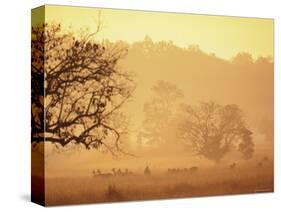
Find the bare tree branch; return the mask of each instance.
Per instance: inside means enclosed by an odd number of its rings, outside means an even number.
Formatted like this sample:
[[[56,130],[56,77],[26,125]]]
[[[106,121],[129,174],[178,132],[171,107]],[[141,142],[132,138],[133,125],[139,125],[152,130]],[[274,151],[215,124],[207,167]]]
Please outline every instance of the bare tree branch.
[[[120,134],[118,128],[108,125],[109,121],[114,113],[118,112],[131,96],[134,89],[134,85],[131,76],[118,68],[118,61],[126,55],[127,50],[118,45],[118,47],[111,43],[104,45],[94,41],[94,36],[101,30],[101,12],[98,16],[97,30],[83,37],[74,38],[72,33],[68,33],[62,32],[60,24],[46,24],[32,28],[32,101],[33,105],[32,116],[32,142],[36,143],[41,142],[50,142],[64,146],[72,142],[83,145],[87,149],[97,149],[103,146],[108,149],[111,148],[111,154],[115,151],[123,151],[119,148]],[[116,148],[112,148],[108,143],[110,140],[114,142]],[[46,133],[44,138],[41,133]],[[115,138],[111,138],[114,133]]]

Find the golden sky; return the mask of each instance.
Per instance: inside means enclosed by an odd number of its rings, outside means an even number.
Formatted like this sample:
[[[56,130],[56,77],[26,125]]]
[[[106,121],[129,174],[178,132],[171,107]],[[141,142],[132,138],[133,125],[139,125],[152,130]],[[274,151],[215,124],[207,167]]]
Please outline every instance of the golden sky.
[[[104,26],[98,38],[102,38],[109,39],[113,41],[118,40],[124,40],[131,43],[135,41],[143,40],[147,34],[155,41],[166,40],[170,40],[174,43],[182,47],[186,47],[191,44],[195,44],[200,45],[201,49],[209,53],[214,53],[218,56],[224,58],[230,58],[242,51],[251,53],[254,57],[261,56],[273,56],[273,30],[274,24],[273,19],[249,18],[218,16],[199,15],[157,12],[149,12],[128,10],[101,9],[101,18]],[[46,7],[46,15],[45,20],[48,22],[60,22],[65,27],[71,26],[73,30],[77,30],[86,26],[90,30],[94,30],[96,26],[99,9],[95,8],[76,7],[66,6],[52,6],[50,5]]]

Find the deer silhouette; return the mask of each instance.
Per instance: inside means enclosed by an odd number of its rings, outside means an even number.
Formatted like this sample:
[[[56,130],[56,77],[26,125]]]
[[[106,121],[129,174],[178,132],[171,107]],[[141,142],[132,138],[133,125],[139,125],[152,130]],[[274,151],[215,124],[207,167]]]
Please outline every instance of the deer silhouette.
[[[117,171],[117,175],[122,175],[123,173],[121,169],[119,168]]]
[[[149,167],[147,165],[144,170],[144,175],[148,175],[146,176],[151,175],[151,172]]]
[[[188,171],[190,173],[196,173],[197,172],[199,168],[197,166],[193,166],[189,168]]]
[[[230,167],[228,168],[232,169],[236,168],[236,163],[234,162],[228,166]]]
[[[258,161],[257,167],[262,167],[263,166],[263,162],[261,160],[259,163]]]
[[[266,156],[264,156],[262,160],[264,163],[268,162],[269,160],[270,159]]]
[[[117,175],[116,169],[114,168],[112,168],[112,171],[113,175]]]
[[[100,170],[100,169],[95,170],[95,168],[92,172],[93,176],[96,177],[109,177],[113,175],[110,173],[102,173]]]

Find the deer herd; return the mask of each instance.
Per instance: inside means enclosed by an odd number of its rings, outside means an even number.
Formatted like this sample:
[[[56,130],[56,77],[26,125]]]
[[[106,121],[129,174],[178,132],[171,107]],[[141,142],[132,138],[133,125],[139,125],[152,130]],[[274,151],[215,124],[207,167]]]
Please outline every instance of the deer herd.
[[[168,168],[167,173],[170,174],[175,174],[182,173],[189,174],[193,174],[197,172],[198,172],[199,168],[197,166],[193,166],[189,168],[181,168],[183,169],[177,168]]]
[[[119,168],[119,169],[112,168],[111,172],[101,172],[100,169],[93,170],[92,173],[94,177],[103,177],[120,176],[130,176],[134,175],[134,173],[130,171],[128,170],[130,169],[125,169],[123,172],[122,169]]]
[[[117,168],[112,168],[110,172],[103,172],[99,169],[94,169],[92,172],[93,177],[105,177],[124,176],[135,176],[140,175],[133,172],[126,168],[122,170],[121,168],[115,169]],[[191,166],[193,167],[185,168],[168,168],[166,172],[166,174],[172,175],[177,174],[187,174],[192,175],[196,174],[199,170],[199,167],[195,166]],[[263,167],[264,166],[268,163],[269,159],[267,156],[265,156],[260,160],[258,161],[256,166],[257,166],[258,169]],[[151,171],[149,167],[150,166],[146,166],[143,172],[143,175],[148,176],[152,175],[151,174]],[[228,165],[228,167],[231,170],[235,170],[238,166],[239,165],[235,162],[232,163]]]
[[[136,174],[128,169],[128,168],[122,170],[121,168],[115,169],[117,168],[113,168],[112,167],[111,172],[103,172],[99,169],[95,169],[92,171],[93,177],[105,177],[122,176],[134,176],[138,175]],[[150,167],[146,166],[143,173],[148,176],[149,175],[151,175]]]
[[[131,171],[127,168],[123,170],[121,168],[117,169],[113,168],[112,167],[111,172],[103,172],[99,169],[95,169],[92,171],[93,177],[105,177],[122,176],[134,176],[138,175]],[[193,174],[197,172],[199,168],[196,166],[192,166],[194,167],[180,169],[178,168],[168,168],[167,170],[167,174],[187,173],[192,174]],[[146,166],[143,172],[143,175],[148,176],[152,175],[151,174],[151,171],[149,167],[150,166]]]
[[[268,164],[269,160],[270,159],[266,156],[265,155],[262,159],[257,162],[256,166],[258,169],[264,167],[262,166],[266,166]],[[235,162],[234,162],[229,165],[229,169],[233,169],[232,170],[236,168],[238,164]]]

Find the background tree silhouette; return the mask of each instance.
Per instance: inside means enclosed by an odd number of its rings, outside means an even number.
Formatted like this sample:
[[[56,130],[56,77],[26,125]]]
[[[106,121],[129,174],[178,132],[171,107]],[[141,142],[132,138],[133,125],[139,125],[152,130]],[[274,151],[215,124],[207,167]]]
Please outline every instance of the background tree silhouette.
[[[175,85],[171,83],[164,81],[159,81],[152,89],[155,95],[149,102],[145,103],[144,107],[145,119],[143,123],[143,132],[141,132],[142,136],[146,138],[148,143],[152,144],[155,143],[159,143],[163,144],[173,140],[173,138],[176,134],[174,131],[176,127],[175,120],[175,109],[178,105],[180,99],[183,98],[183,94],[181,90]]]
[[[231,150],[231,148],[236,146],[243,155],[244,160],[252,157],[254,150],[254,144],[252,140],[252,132],[247,128],[243,119],[242,111],[240,109],[237,105],[227,105],[223,106],[212,102],[205,102],[196,107],[195,106],[183,105],[183,109],[186,116],[181,129],[183,130],[183,139],[186,145],[192,149],[197,155],[201,155],[213,161],[218,162]]]
[[[129,69],[133,70],[141,80],[142,86],[148,89],[158,80],[168,81],[175,84],[182,90],[189,101],[208,101],[208,99],[214,99],[218,102],[234,103],[243,109],[243,113],[247,114],[247,120],[251,125],[251,129],[255,129],[255,133],[256,137],[265,136],[267,144],[261,144],[265,141],[255,143],[258,146],[263,146],[263,148],[255,148],[256,152],[260,149],[273,149],[273,102],[274,94],[273,90],[274,68],[274,61],[272,57],[268,57],[260,56],[256,58],[248,53],[242,52],[238,53],[231,59],[226,59],[211,53],[202,50],[199,46],[193,45],[186,47],[181,47],[169,41],[156,41],[147,36],[143,41],[135,42],[130,46],[128,55],[125,60],[125,66]],[[138,141],[145,143],[144,136],[141,136]]]
[[[73,33],[62,31],[60,24],[45,24],[32,28],[32,119],[32,143],[45,142],[50,142],[64,146],[70,143],[81,144],[88,149],[104,147],[111,152],[121,151],[120,144],[120,137],[122,133],[117,126],[113,124],[117,112],[120,113],[120,109],[125,102],[130,98],[134,86],[131,76],[118,68],[118,61],[127,54],[127,50],[121,45],[108,43],[98,43],[94,41],[95,34],[99,32],[99,25],[96,32],[92,33],[81,34],[79,37],[75,37]]]

